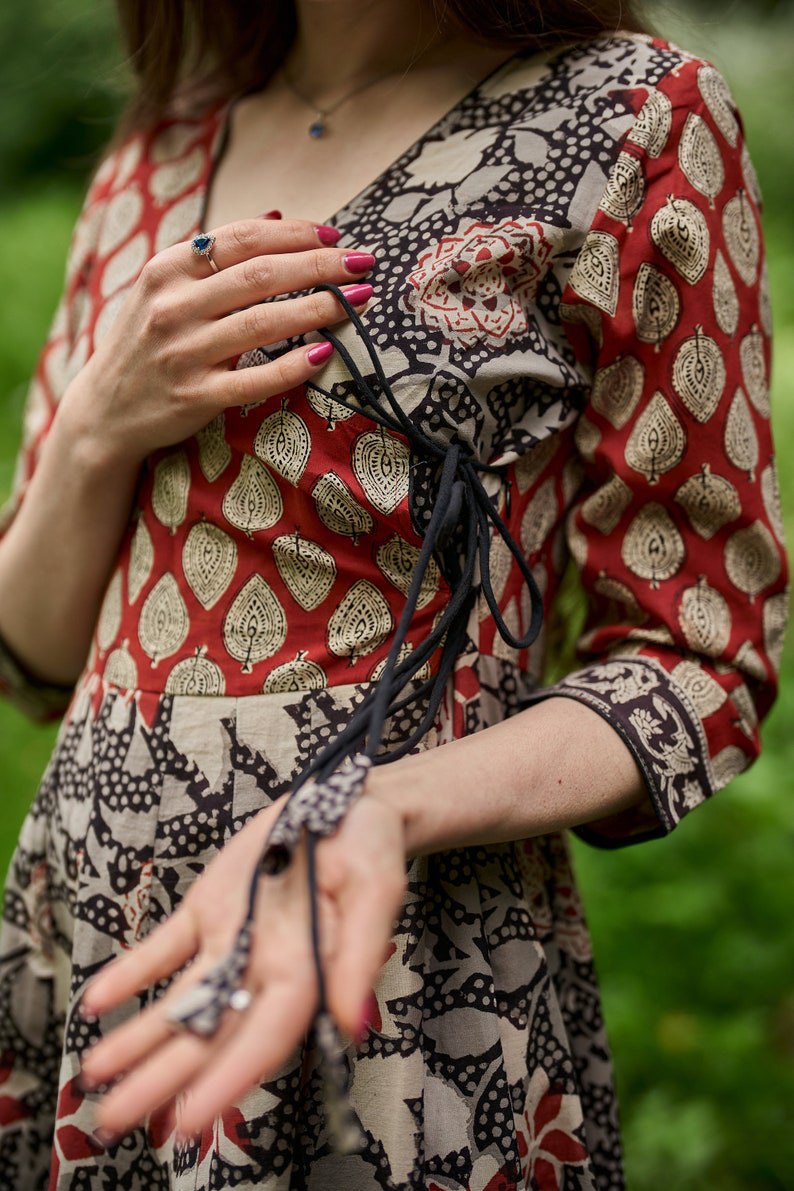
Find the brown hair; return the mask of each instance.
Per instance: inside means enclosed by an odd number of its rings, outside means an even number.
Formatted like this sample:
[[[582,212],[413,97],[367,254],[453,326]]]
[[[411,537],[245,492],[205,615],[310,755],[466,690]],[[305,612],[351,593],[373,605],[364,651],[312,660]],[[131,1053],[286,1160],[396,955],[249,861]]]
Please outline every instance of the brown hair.
[[[133,75],[133,89],[118,120],[112,144],[117,144],[135,129],[150,126],[170,112],[198,114],[219,101],[262,89],[278,68],[291,45],[297,28],[294,0],[152,0],[116,0],[121,33]],[[592,38],[619,29],[645,31],[636,0],[430,0],[438,19],[448,18],[486,43],[516,50],[537,48]]]

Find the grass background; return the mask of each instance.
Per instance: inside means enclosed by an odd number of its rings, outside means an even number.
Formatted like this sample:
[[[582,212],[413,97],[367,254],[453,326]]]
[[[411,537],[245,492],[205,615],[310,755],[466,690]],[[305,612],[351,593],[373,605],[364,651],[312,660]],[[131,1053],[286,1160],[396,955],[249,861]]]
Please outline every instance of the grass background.
[[[630,1191],[774,1191],[794,1187],[794,930],[794,798],[794,644],[787,642],[780,698],[763,729],[764,753],[753,769],[693,815],[669,838],[616,852],[598,852],[574,840],[575,858],[592,932],[617,1075]],[[66,247],[79,206],[90,154],[111,130],[120,55],[113,39],[110,7],[70,0],[26,0],[24,26],[14,25],[14,52],[4,53],[5,123],[0,133],[0,212],[4,249],[0,256],[0,498],[10,486],[26,387],[61,289]],[[679,43],[714,60],[726,74],[739,103],[765,198],[765,223],[775,318],[775,354],[772,404],[788,540],[794,542],[794,234],[791,211],[794,152],[790,123],[794,105],[794,19],[790,5],[698,9],[688,16],[657,4],[652,10],[657,28]],[[32,726],[8,706],[0,705],[0,869],[4,873],[21,823],[49,754],[56,728]],[[10,3],[0,13],[0,52],[7,50],[12,15],[22,4]]]

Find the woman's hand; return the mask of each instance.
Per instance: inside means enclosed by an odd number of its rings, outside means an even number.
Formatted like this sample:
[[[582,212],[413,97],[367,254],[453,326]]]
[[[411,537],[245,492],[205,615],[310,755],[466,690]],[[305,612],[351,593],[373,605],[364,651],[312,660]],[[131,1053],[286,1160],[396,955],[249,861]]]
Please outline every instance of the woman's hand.
[[[327,291],[267,303],[262,300],[329,282],[342,286],[363,276],[372,268],[372,256],[331,247],[337,232],[305,221],[260,218],[236,221],[217,229],[213,258],[220,269],[217,273],[184,242],[163,249],[145,264],[105,337],[68,389],[61,403],[61,418],[71,416],[101,458],[139,462],[154,449],[182,441],[209,423],[221,410],[262,400],[303,383],[324,360],[312,363],[309,353],[320,345],[300,346],[267,363],[237,370],[229,367],[230,359],[246,351],[331,325],[347,316],[339,301]],[[364,309],[372,287],[357,285],[347,299],[358,309]]]
[[[289,867],[277,877],[260,877],[251,958],[243,983],[254,997],[245,1013],[228,1010],[217,1034],[208,1040],[173,1028],[166,1020],[166,1010],[229,951],[245,913],[250,878],[281,805],[281,801],[255,816],[217,855],[185,897],[179,909],[138,947],[107,965],[89,984],[82,1000],[83,1012],[99,1015],[189,963],[162,998],[107,1035],[84,1056],[82,1078],[87,1089],[125,1075],[103,1098],[96,1113],[100,1136],[106,1143],[143,1121],[153,1110],[170,1105],[180,1134],[193,1136],[258,1083],[272,1076],[299,1045],[311,1023],[318,1002],[310,939],[310,921],[305,846],[301,846]],[[391,939],[394,921],[405,892],[406,858],[403,822],[396,808],[366,793],[351,809],[336,834],[319,842],[316,850],[320,928],[329,1008],[343,1034],[355,1038],[362,1032],[371,991]]]

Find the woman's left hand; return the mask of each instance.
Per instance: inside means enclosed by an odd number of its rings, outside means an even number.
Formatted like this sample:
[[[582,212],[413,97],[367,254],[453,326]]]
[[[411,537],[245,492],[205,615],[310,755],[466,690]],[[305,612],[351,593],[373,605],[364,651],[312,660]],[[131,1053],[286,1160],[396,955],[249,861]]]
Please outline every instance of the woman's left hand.
[[[107,1143],[137,1125],[158,1108],[175,1114],[178,1134],[194,1136],[259,1082],[272,1076],[302,1042],[317,1008],[317,988],[312,956],[305,844],[301,844],[288,868],[281,875],[260,877],[255,910],[251,957],[243,982],[254,998],[246,1012],[227,1011],[217,1033],[208,1039],[172,1027],[165,1012],[230,950],[245,914],[250,878],[281,805],[281,800],[254,817],[215,857],[168,920],[154,930],[143,943],[108,964],[88,985],[82,1000],[83,1012],[98,1016],[188,964],[165,993],[132,1019],[110,1032],[84,1056],[81,1076],[87,1089],[122,1077],[99,1102],[96,1118],[100,1139]],[[361,1033],[374,982],[387,951],[406,884],[405,827],[394,805],[367,793],[353,805],[336,834],[320,841],[316,849],[319,917],[328,1006],[342,1034],[355,1039]]]

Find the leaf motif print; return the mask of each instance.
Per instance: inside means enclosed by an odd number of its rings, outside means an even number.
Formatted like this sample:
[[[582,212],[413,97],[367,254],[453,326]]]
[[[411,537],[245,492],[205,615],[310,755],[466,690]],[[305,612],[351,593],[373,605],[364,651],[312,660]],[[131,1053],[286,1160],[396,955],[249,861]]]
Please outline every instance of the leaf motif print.
[[[654,344],[657,350],[664,339],[675,329],[680,313],[680,300],[676,289],[672,282],[652,265],[643,262],[638,269],[633,294],[633,311],[637,337],[644,342]]]
[[[410,454],[407,444],[381,429],[365,432],[356,439],[352,454],[352,467],[356,477],[371,504],[383,514],[389,515],[408,497]]]
[[[698,87],[711,115],[720,131],[732,148],[736,147],[739,134],[739,125],[735,112],[735,105],[728,86],[720,72],[707,63],[698,70]]]
[[[741,388],[737,388],[727,415],[724,436],[724,444],[727,457],[737,468],[747,472],[751,481],[755,480],[755,473],[759,460],[759,445],[757,435],[748,403]]]
[[[337,422],[345,421],[354,416],[355,411],[348,408],[328,395],[307,384],[306,389],[306,397],[309,404],[317,415],[326,420],[328,430],[332,431],[335,427]]]
[[[618,242],[611,234],[601,231],[590,231],[586,237],[570,275],[570,285],[578,295],[611,315],[616,313],[619,289],[619,255]]]
[[[206,479],[210,482],[214,482],[223,472],[231,461],[232,455],[231,449],[225,437],[225,415],[222,410],[207,426],[197,432],[196,437],[198,445],[199,466]]]
[[[227,612],[223,622],[223,635],[225,647],[231,656],[241,663],[243,672],[250,673],[254,665],[277,652],[283,645],[286,637],[287,623],[283,608],[269,586],[260,575],[254,574],[245,584],[236,597]]]
[[[741,279],[748,285],[753,285],[757,278],[760,261],[761,245],[760,236],[757,224],[743,191],[740,190],[725,206],[722,217],[723,234],[729,255]]]
[[[130,549],[128,575],[128,600],[130,604],[135,603],[151,574],[154,563],[154,549],[151,537],[144,518],[139,516],[131,542]]]
[[[770,416],[769,388],[764,350],[764,337],[756,326],[740,342],[740,356],[742,375],[746,392],[759,414],[767,420]]]
[[[664,507],[656,502],[645,505],[630,524],[622,543],[621,554],[624,564],[638,577],[649,580],[653,588],[657,588],[661,583],[675,575],[681,568],[686,554],[684,542],[677,528]]]
[[[182,566],[188,584],[203,608],[210,609],[226,591],[233,578],[237,561],[237,546],[233,539],[218,526],[205,520],[195,524],[188,533],[182,552]]]
[[[644,177],[641,161],[633,154],[621,152],[611,170],[599,209],[630,226],[632,218],[637,214],[643,202],[645,189]]]
[[[406,597],[419,559],[419,550],[396,534],[376,550],[376,562],[385,577]],[[417,608],[423,608],[433,599],[439,586],[440,576],[436,562],[431,557],[423,579],[417,603]]]
[[[774,463],[770,463],[763,471],[761,475],[761,486],[762,498],[767,516],[779,541],[783,544],[785,535],[778,479],[777,469]]]
[[[679,623],[688,645],[694,652],[715,658],[720,656],[727,646],[730,637],[732,625],[730,609],[724,597],[701,576],[696,585],[685,590],[681,598],[678,615]]]
[[[134,690],[137,686],[138,677],[136,663],[128,648],[129,643],[126,638],[120,647],[116,648],[108,655],[103,674],[105,681],[125,690]]]
[[[311,438],[306,424],[300,416],[287,408],[287,398],[282,398],[280,409],[265,418],[259,428],[254,443],[254,452],[264,462],[296,487],[307,465],[311,450]]]
[[[520,525],[520,542],[525,554],[529,558],[536,554],[546,540],[561,513],[556,488],[556,477],[550,475],[537,489],[524,511]]]
[[[727,374],[723,355],[716,341],[703,333],[702,327],[696,327],[694,336],[684,340],[675,357],[673,367],[673,387],[697,422],[704,423],[710,419],[719,404],[726,384]]]
[[[685,692],[692,702],[702,720],[720,709],[728,698],[727,693],[713,677],[698,663],[688,660],[683,660],[676,665],[671,673],[672,677]]]
[[[651,223],[651,238],[665,257],[686,281],[694,285],[703,277],[708,266],[710,251],[710,237],[706,220],[702,212],[691,201],[670,196],[666,204],[657,211]]]
[[[713,275],[713,298],[715,317],[720,330],[725,334],[732,337],[736,333],[740,315],[740,305],[734,282],[722,252],[718,250],[716,254]]]
[[[749,597],[751,601],[779,578],[781,567],[780,556],[772,535],[762,521],[756,520],[753,524],[734,533],[728,540],[725,547],[725,565],[728,576],[735,587]]]
[[[637,420],[625,447],[625,458],[632,469],[646,476],[650,484],[656,483],[660,475],[674,468],[682,459],[686,445],[685,431],[661,392],[656,392]]]
[[[672,102],[662,91],[651,91],[629,133],[627,139],[644,149],[651,158],[658,158],[666,146],[672,126]]]
[[[674,499],[684,510],[694,530],[705,540],[709,540],[726,524],[738,518],[742,511],[737,490],[727,479],[712,473],[709,464],[703,464],[699,473],[691,477],[680,486]]]
[[[383,658],[374,667],[369,676],[369,681],[378,682],[382,678],[387,659]],[[399,651],[397,661],[398,665],[408,659],[414,651],[413,646],[409,641],[404,642]],[[431,677],[431,671],[429,662],[425,662],[416,672],[413,679],[421,681]]]
[[[278,522],[283,514],[283,506],[280,492],[267,470],[258,459],[250,455],[245,455],[237,478],[224,495],[222,506],[224,515],[230,523],[250,537],[257,531],[270,528]]]
[[[138,625],[138,638],[145,653],[150,657],[153,668],[162,659],[176,652],[186,639],[189,629],[189,618],[185,604],[174,576],[169,572],[165,572],[152,589],[143,604]]]
[[[185,452],[181,450],[173,452],[160,460],[155,466],[151,500],[152,508],[157,519],[174,534],[179,525],[185,520],[190,486],[190,468]]]
[[[326,599],[333,585],[337,571],[336,563],[332,555],[316,542],[303,538],[297,530],[294,534],[283,535],[273,540],[272,549],[277,569],[284,583],[297,603],[306,611],[313,610]]]
[[[783,648],[788,617],[788,594],[784,592],[772,596],[765,600],[762,615],[764,642],[764,648],[776,673],[780,670]]]
[[[695,113],[689,113],[679,145],[679,161],[682,169],[691,185],[708,199],[711,207],[714,208],[714,200],[723,188],[725,181],[725,169],[721,152],[713,135],[704,120]]]
[[[206,646],[203,645],[197,648],[193,657],[183,659],[174,665],[168,676],[165,685],[166,693],[174,695],[196,695],[219,696],[225,693],[225,680],[221,668],[206,656]]]
[[[294,659],[274,668],[265,680],[263,692],[269,694],[275,694],[326,689],[328,685],[326,673],[320,666],[308,658],[306,651],[299,651]]]
[[[612,533],[617,526],[623,514],[631,503],[632,498],[631,489],[617,474],[613,474],[610,481],[595,491],[584,503],[581,510],[584,521],[605,535]]]
[[[378,589],[367,580],[362,579],[355,582],[345,595],[329,620],[327,634],[329,650],[338,657],[350,657],[351,664],[380,646],[393,629],[393,620],[388,604]]]
[[[103,652],[107,650],[113,642],[121,624],[122,614],[122,569],[116,569],[108,585],[103,600],[97,623],[96,635],[99,648]]]
[[[373,519],[358,501],[343,480],[332,470],[318,478],[312,489],[312,494],[317,510],[318,515],[327,528],[341,535],[351,537],[355,545],[359,536],[372,531],[374,527]]]
[[[644,381],[644,368],[641,362],[632,356],[621,356],[616,361],[597,371],[594,378],[591,396],[591,402],[596,411],[603,415],[617,430],[623,427],[632,415],[643,393]]]

